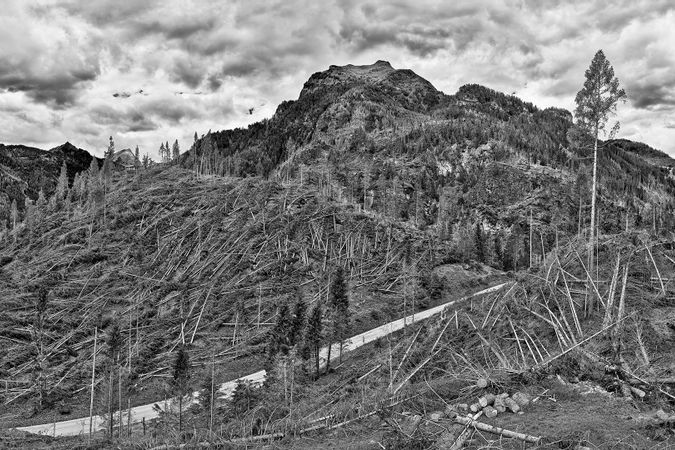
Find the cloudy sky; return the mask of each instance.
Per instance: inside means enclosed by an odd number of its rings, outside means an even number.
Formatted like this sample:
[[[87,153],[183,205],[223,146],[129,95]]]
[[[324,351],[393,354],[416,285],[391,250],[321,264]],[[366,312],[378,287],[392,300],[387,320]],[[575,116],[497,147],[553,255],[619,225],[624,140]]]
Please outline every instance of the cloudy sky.
[[[112,134],[119,148],[137,146],[154,157],[161,141],[178,139],[183,149],[189,147],[194,133],[243,126],[271,115],[280,101],[297,98],[304,82],[313,72],[325,70],[331,64],[370,64],[379,59],[388,60],[396,68],[410,68],[449,94],[465,83],[478,83],[515,95],[541,106],[574,107],[573,99],[584,81],[584,73],[597,49],[603,48],[630,100],[620,108],[621,136],[646,142],[675,156],[675,3],[671,0],[548,0],[360,1],[344,0],[2,0],[0,11],[0,142],[29,144],[47,149],[67,141],[101,156]]]

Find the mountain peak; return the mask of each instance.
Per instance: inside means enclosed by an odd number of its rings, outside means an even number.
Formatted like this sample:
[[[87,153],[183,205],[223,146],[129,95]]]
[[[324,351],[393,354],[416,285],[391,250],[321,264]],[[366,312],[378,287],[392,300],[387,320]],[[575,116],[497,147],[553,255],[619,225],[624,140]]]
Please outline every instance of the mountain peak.
[[[379,86],[389,91],[397,91],[424,92],[432,96],[439,94],[432,84],[409,69],[396,69],[387,61],[379,60],[372,64],[366,65],[358,65],[348,64],[343,66],[331,65],[326,71],[314,73],[305,84],[300,94],[300,98],[327,89],[349,89],[361,85]]]
[[[355,70],[359,71],[370,70],[374,69],[385,70],[389,69],[391,71],[395,70],[388,61],[379,60],[372,64],[360,65],[348,64],[343,66],[335,65],[329,65],[329,71],[350,70]]]
[[[65,143],[50,149],[49,151],[52,152],[59,152],[74,151],[79,150],[77,147],[68,141],[65,142]]]

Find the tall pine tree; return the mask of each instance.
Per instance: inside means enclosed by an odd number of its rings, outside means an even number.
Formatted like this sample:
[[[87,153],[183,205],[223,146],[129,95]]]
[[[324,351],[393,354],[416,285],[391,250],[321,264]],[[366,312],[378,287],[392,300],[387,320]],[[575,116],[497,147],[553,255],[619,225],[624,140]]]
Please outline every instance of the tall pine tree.
[[[313,356],[315,361],[315,366],[316,376],[318,379],[320,372],[320,350],[324,340],[323,319],[323,311],[320,304],[317,304],[313,309],[308,321],[305,336],[305,346]]]
[[[335,272],[331,288],[331,304],[332,326],[333,326],[332,335],[333,340],[337,340],[339,344],[340,354],[341,361],[343,343],[346,338],[350,321],[348,287],[345,279],[344,268],[338,267]],[[327,364],[327,370],[328,372],[330,362],[328,359]]]
[[[618,101],[626,101],[626,93],[619,85],[619,79],[615,77],[613,69],[602,50],[598,50],[585,74],[585,80],[583,88],[578,92],[575,99],[576,105],[575,116],[577,125],[593,137],[594,141],[592,188],[591,205],[591,219],[589,261],[588,274],[592,277],[594,263],[593,259],[596,243],[596,203],[597,181],[597,156],[600,133],[605,133],[609,117],[615,114]],[[614,133],[618,128],[618,121],[613,128]]]

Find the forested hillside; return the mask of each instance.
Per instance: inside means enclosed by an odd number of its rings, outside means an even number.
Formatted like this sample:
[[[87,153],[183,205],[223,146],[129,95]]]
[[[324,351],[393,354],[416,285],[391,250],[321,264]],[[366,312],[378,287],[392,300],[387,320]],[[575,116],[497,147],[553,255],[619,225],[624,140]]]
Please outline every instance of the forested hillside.
[[[16,203],[19,218],[23,217],[26,205],[26,199],[37,201],[41,190],[45,199],[53,194],[57,186],[61,168],[65,165],[69,182],[72,183],[76,174],[85,170],[90,166],[92,156],[85,150],[77,148],[68,142],[48,151],[20,145],[6,145],[0,144],[0,229],[4,230],[7,222],[11,220],[11,203]],[[98,164],[102,162],[97,159]]]

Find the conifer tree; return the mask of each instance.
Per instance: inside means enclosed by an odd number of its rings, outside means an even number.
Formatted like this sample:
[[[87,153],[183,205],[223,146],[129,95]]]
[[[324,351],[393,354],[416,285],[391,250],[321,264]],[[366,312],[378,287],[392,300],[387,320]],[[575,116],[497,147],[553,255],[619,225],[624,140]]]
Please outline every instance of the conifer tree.
[[[140,154],[138,145],[136,145],[135,152],[134,165],[135,171],[138,171],[140,167],[141,163]]]
[[[340,355],[341,360],[343,342],[346,337],[350,320],[349,313],[349,306],[348,289],[344,274],[344,270],[341,266],[336,269],[331,288],[331,302],[332,330],[332,339],[339,341]],[[328,372],[330,361],[330,356],[327,361],[327,370]],[[330,355],[330,344],[329,342],[329,351],[328,355]]]
[[[238,379],[233,391],[230,403],[232,411],[236,416],[241,416],[250,410],[257,398],[257,390],[251,381]]]
[[[183,397],[188,393],[191,375],[190,372],[189,354],[184,344],[179,348],[175,361],[173,369],[173,383],[174,393],[178,396],[179,404],[179,433],[182,437],[182,411]]]
[[[598,50],[585,74],[585,80],[583,88],[577,94],[575,100],[577,106],[575,113],[577,125],[593,137],[594,141],[592,188],[591,205],[591,215],[589,263],[588,271],[589,275],[593,273],[593,256],[596,243],[596,203],[597,181],[597,154],[600,134],[604,133],[609,117],[615,114],[618,101],[626,101],[626,93],[619,85],[619,79],[615,77],[613,69],[602,50]],[[618,130],[618,121],[613,129],[612,134]]]
[[[315,364],[316,376],[318,379],[320,372],[320,350],[324,339],[323,324],[323,311],[320,304],[317,304],[313,309],[308,321],[305,337],[305,345],[313,355],[315,359]]]
[[[293,317],[291,326],[290,341],[290,345],[294,346],[298,343],[303,331],[305,327],[306,317],[306,305],[302,298],[299,298],[295,304]]]
[[[112,177],[112,172],[113,158],[115,150],[115,145],[112,136],[110,136],[110,141],[108,149],[105,154],[102,172],[104,189],[105,189],[106,193]]]
[[[273,329],[272,329],[268,352],[271,359],[273,359],[279,352],[283,355],[287,355],[291,345],[290,341],[292,326],[292,320],[289,313],[289,309],[287,303],[280,306],[277,316],[277,320]]]
[[[212,403],[212,398],[215,382],[212,371],[210,369],[205,375],[200,384],[199,397],[199,404],[201,411],[207,412],[211,412]]]
[[[110,136],[109,139],[109,143],[108,148],[106,152],[105,156],[110,155],[111,157],[114,156],[115,150],[115,146],[114,141],[112,136]]]
[[[96,157],[92,157],[88,171],[88,177],[90,182],[93,180],[98,180],[99,176],[99,166]]]
[[[494,248],[495,264],[503,269],[504,269],[503,249],[501,239],[499,233],[496,233],[494,237]]]
[[[172,148],[172,159],[177,162],[180,155],[180,148],[179,144],[177,140],[174,141]]]

